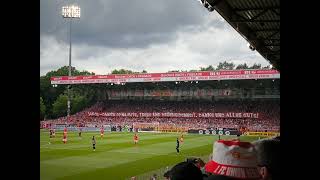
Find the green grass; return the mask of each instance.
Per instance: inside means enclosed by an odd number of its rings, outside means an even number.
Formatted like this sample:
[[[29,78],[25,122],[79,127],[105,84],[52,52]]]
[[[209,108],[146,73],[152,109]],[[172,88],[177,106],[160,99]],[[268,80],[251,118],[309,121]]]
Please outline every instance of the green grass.
[[[185,142],[180,147],[180,154],[177,154],[175,149],[176,143],[176,139],[180,134],[164,133],[139,133],[139,145],[133,145],[133,133],[128,133],[106,132],[105,137],[101,140],[99,132],[83,132],[81,139],[76,132],[68,132],[68,140],[67,144],[63,144],[62,139],[62,132],[57,132],[55,137],[50,140],[48,131],[40,130],[40,174],[41,180],[50,180],[54,179],[63,180],[77,179],[75,180],[90,179],[98,180],[101,179],[107,179],[116,180],[127,179],[133,176],[140,176],[155,172],[168,166],[170,167],[179,162],[183,161],[188,157],[195,156],[204,157],[203,161],[208,161],[209,154],[212,153],[213,142],[217,139],[217,136],[207,135],[188,134],[184,135]],[[97,138],[96,151],[92,151],[91,139],[94,134]],[[250,141],[257,139],[253,137],[241,137],[245,140]],[[234,138],[231,136],[224,136],[223,139]]]

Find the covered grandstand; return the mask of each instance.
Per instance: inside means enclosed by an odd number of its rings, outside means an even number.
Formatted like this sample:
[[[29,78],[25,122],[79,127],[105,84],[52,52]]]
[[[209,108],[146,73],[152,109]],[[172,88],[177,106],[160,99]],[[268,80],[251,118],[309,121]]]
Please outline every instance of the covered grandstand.
[[[280,71],[280,0],[263,0],[259,1],[253,0],[201,0],[202,2],[206,2],[210,4],[213,9],[217,11],[232,27],[248,41],[252,50],[256,50],[278,70]]]

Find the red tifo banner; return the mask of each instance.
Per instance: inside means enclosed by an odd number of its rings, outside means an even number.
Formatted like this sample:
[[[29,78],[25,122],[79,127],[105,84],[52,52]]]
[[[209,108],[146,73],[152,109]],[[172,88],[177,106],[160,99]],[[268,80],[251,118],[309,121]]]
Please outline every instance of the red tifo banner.
[[[255,119],[259,118],[259,113],[246,112],[246,113],[241,112],[239,113],[235,112],[215,113],[181,113],[161,112],[105,112],[101,113],[97,112],[88,112],[88,116],[103,117],[138,117],[136,118],[143,117],[157,117],[161,118],[168,117],[189,118],[195,118],[199,117],[204,118],[255,118]]]
[[[94,83],[109,83],[132,82],[150,82],[173,81],[191,81],[214,80],[241,79],[280,79],[280,73],[275,70],[225,70],[223,71],[213,71],[191,72],[183,72],[161,73],[156,73],[134,74],[122,74],[100,75],[78,76],[71,76],[51,77],[51,84],[71,84]]]

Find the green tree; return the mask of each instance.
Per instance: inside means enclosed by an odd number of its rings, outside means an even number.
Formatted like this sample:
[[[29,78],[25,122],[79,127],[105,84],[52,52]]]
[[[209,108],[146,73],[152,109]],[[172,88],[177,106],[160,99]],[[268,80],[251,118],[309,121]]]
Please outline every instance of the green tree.
[[[119,69],[119,70],[116,69],[112,71],[111,74],[133,74],[134,72],[130,70],[123,69]]]
[[[250,67],[248,68],[250,69],[261,69],[261,64],[257,64],[255,63]]]
[[[88,99],[85,96],[77,95],[73,97],[71,103],[71,114],[74,114],[82,110],[86,107],[87,107],[88,103]]]
[[[244,64],[240,64],[235,68],[238,69],[248,69],[249,68],[247,64],[245,62]]]
[[[210,66],[203,68],[205,67],[200,67],[200,71],[214,71],[215,69],[212,65],[208,65]]]
[[[56,100],[53,104],[52,107],[52,114],[54,118],[60,117],[62,116],[66,116],[67,114],[67,97],[68,99],[67,95],[63,94],[61,94]]]
[[[59,85],[56,87],[51,86],[50,78],[56,76],[68,76],[68,66],[64,66],[60,68],[59,69],[48,72],[45,76],[40,76],[40,95],[43,99],[44,104],[46,107],[45,117],[52,118],[53,116],[53,106],[52,108],[53,103],[57,100],[58,96],[62,94],[66,91],[67,85]],[[78,91],[82,93],[87,91],[86,95],[89,96],[86,98],[90,98],[90,104],[96,96],[95,92],[96,90],[97,89],[95,85],[83,85],[75,89],[76,93]],[[72,76],[87,75],[95,75],[94,73],[86,71],[78,71],[76,68],[72,67]],[[91,92],[90,90],[91,95],[88,95],[87,87],[93,88]],[[74,85],[71,86],[74,87]]]
[[[216,70],[233,70],[235,66],[236,65],[232,62],[229,63],[226,61],[222,62],[219,62],[218,66],[217,66]]]
[[[46,110],[46,106],[44,104],[42,97],[40,97],[40,118],[41,120],[44,119]]]

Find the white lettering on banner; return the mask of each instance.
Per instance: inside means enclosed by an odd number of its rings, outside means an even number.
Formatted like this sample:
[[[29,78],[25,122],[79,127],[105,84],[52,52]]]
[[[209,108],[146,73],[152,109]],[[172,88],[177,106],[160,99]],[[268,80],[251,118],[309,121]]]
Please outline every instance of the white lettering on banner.
[[[247,170],[246,168],[246,173],[248,178],[254,178],[259,177],[259,175],[256,169],[252,168],[248,168]]]
[[[199,117],[215,117],[214,113],[198,113],[199,115]]]
[[[245,172],[244,169],[240,168],[230,167],[228,167],[225,175],[228,176],[243,178],[247,177],[245,176]]]
[[[162,115],[160,113],[154,112],[152,113],[153,117],[160,117]]]
[[[224,114],[222,113],[215,113],[215,117],[224,117]]]
[[[219,164],[216,169],[215,169],[213,173],[216,174],[217,174],[221,166]]]
[[[227,169],[227,167],[223,166],[219,169],[218,174],[223,175],[225,175],[225,173]]]
[[[228,169],[226,175],[226,176],[230,176],[242,178],[246,178],[245,172],[246,171],[242,168],[228,167]],[[232,172],[232,176],[231,174]]]
[[[258,119],[259,117],[259,113],[237,113],[233,112],[219,113],[194,113],[196,112],[190,113],[181,113],[161,112],[162,113],[156,112],[105,112],[101,113],[95,112],[88,112],[87,115],[90,116],[96,116],[115,117],[165,117],[192,118],[200,117],[211,118],[215,118],[213,117],[220,118],[253,118]]]
[[[204,72],[170,73],[160,73],[138,74],[133,74],[111,75],[100,75],[94,76],[90,75],[86,76],[74,76],[70,77],[66,76],[58,77],[51,77],[51,83],[60,84],[80,84],[85,82],[90,83],[96,83],[117,82],[136,82],[151,81],[155,82],[160,81],[174,81],[173,77],[177,77],[178,79],[187,81],[192,80],[213,80],[222,79],[220,80],[227,79],[261,79],[280,78],[280,74],[275,70],[232,70],[228,71],[210,71]],[[170,79],[166,79],[167,76]],[[100,78],[102,80],[96,80]]]

